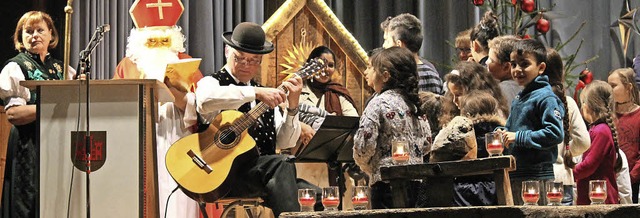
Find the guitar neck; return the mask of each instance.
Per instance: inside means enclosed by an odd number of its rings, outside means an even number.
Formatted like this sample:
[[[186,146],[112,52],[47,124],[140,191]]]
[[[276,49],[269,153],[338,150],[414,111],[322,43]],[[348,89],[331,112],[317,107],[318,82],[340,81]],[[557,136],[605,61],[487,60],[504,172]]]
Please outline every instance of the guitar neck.
[[[263,113],[267,112],[270,108],[265,103],[261,102],[243,116],[234,122],[234,125],[238,124],[237,125],[237,126],[241,132],[246,129],[250,127]],[[288,91],[282,84],[276,89],[287,92]],[[291,74],[294,75],[296,74]]]
[[[267,112],[270,108],[265,103],[261,102],[258,104],[246,114],[235,121],[234,122],[234,126],[238,129],[236,129],[239,133],[250,127],[263,113]],[[284,80],[298,76],[302,78],[305,78],[311,75],[309,69],[314,66],[318,69],[317,61],[312,61],[315,63],[310,66],[303,67],[303,69],[295,73],[288,75]],[[283,91],[288,94],[288,90],[282,84],[277,87],[277,89]],[[323,62],[321,62],[319,67],[324,67]]]

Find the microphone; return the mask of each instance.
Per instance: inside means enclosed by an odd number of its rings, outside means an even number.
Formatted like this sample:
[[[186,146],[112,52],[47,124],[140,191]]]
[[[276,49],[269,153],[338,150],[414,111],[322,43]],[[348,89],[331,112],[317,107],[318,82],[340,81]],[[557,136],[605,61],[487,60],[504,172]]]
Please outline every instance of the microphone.
[[[110,31],[110,25],[108,24],[104,24],[96,28],[96,31],[103,34]]]
[[[102,25],[97,27],[92,36],[88,44],[85,49],[80,52],[79,57],[80,55],[79,65],[78,69],[80,69],[80,71],[78,75],[81,74],[86,73],[85,69],[87,72],[90,67],[90,65],[89,58],[91,54],[97,46],[103,39],[104,37],[104,33],[109,32],[110,30],[110,25],[108,24],[104,24]]]

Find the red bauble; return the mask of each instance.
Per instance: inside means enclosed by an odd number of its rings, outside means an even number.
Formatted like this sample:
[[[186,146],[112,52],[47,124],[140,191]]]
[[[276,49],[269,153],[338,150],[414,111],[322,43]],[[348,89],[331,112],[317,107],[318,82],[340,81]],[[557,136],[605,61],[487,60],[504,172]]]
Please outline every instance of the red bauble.
[[[484,0],[473,0],[473,4],[476,6],[480,6],[484,4]]]
[[[530,35],[526,34],[521,37],[523,39],[530,39],[531,38]]]
[[[522,11],[529,13],[534,11],[535,7],[535,1],[533,0],[523,0],[521,6]]]
[[[579,80],[583,81],[586,84],[590,84],[593,80],[593,73],[587,68],[586,68],[580,73],[579,78]]]
[[[512,4],[515,5],[516,5],[518,0],[511,0]]]
[[[550,22],[546,19],[542,17],[536,22],[536,30],[541,33],[544,34],[548,32],[550,28]]]

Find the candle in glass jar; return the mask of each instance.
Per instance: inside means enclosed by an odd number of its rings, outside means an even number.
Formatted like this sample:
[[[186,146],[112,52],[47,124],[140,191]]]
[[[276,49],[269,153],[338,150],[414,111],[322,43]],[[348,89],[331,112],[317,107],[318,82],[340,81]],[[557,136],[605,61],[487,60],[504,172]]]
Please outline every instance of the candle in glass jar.
[[[397,146],[395,151],[392,155],[392,158],[397,161],[405,161],[409,160],[409,153],[405,152],[404,146],[400,145],[395,145]]]
[[[327,198],[323,198],[322,203],[325,207],[334,207],[338,206],[340,202],[338,197],[325,197]]]
[[[524,193],[523,194],[523,198],[525,202],[537,202],[539,198],[539,193],[535,192],[537,191],[533,189],[528,189],[528,191]]]
[[[563,193],[558,190],[559,189],[553,188],[551,191],[547,192],[547,198],[549,198],[551,200],[557,200],[562,199],[563,195]]]
[[[498,139],[494,140],[490,143],[489,144],[487,147],[488,150],[502,150],[503,148],[503,147],[502,143],[498,140],[496,140]]]
[[[299,201],[302,206],[313,206],[315,203],[315,198],[307,194],[306,195],[299,198]]]
[[[364,204],[368,204],[368,197],[362,193],[358,193],[357,195],[352,198],[352,203],[358,205]]]
[[[606,199],[606,194],[602,188],[601,187],[597,187],[590,193],[590,197],[594,199]]]

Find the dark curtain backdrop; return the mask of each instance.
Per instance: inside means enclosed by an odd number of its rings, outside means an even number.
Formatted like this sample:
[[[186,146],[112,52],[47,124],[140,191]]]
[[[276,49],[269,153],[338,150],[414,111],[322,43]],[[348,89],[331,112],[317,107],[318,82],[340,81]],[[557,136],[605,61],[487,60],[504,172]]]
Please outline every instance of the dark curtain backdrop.
[[[476,23],[482,11],[472,5],[471,0],[324,0],[366,51],[378,47],[382,44],[382,35],[378,24],[387,17],[403,13],[411,13],[419,17],[423,22],[425,39],[420,54],[434,63],[442,75],[446,74],[453,64],[454,50],[451,45],[457,32],[470,27]],[[551,31],[547,35],[550,44],[554,45],[572,35],[583,20],[587,21],[587,25],[569,45],[560,52],[565,55],[572,54],[576,49],[580,40],[585,39],[576,61],[583,61],[597,55],[599,58],[588,66],[599,79],[605,79],[611,69],[625,66],[619,42],[617,26],[611,27],[620,15],[623,0],[602,1],[566,0],[559,1],[549,0],[538,0],[538,6],[548,8],[554,3]],[[218,69],[224,64],[223,45],[220,36],[223,32],[232,30],[234,25],[244,21],[250,21],[262,24],[285,0],[183,0],[185,11],[179,23],[187,39],[186,45],[189,55],[204,58],[200,68],[205,75]],[[133,0],[75,0],[74,5],[71,65],[76,67],[79,51],[85,47],[92,33],[97,26],[107,23],[111,25],[111,29],[92,57],[94,79],[106,79],[110,78],[118,62],[124,55],[128,33],[133,25],[128,13]],[[3,19],[0,30],[0,50],[0,57],[3,61],[16,54],[11,39],[16,22],[23,13],[29,10],[44,10],[52,15],[61,34],[64,30],[64,15],[63,8],[67,2],[63,0],[24,0],[22,1],[4,1],[0,2]],[[638,34],[632,33],[628,53],[627,66],[640,46]],[[54,56],[62,58],[62,42],[57,49],[51,51]],[[639,1],[631,1],[631,8],[640,6]],[[575,74],[584,68],[578,68]]]

